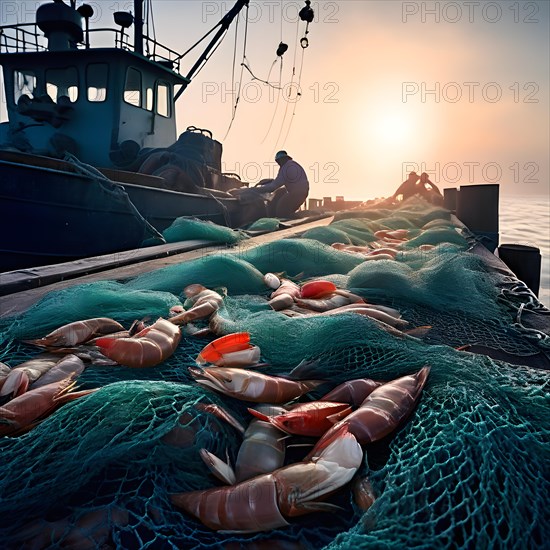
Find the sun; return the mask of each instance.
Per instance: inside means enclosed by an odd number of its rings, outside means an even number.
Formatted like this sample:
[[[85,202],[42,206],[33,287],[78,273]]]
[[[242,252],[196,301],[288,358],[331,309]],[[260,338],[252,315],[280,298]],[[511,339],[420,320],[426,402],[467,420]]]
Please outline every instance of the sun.
[[[378,117],[374,130],[378,139],[387,144],[391,144],[395,145],[399,144],[403,144],[407,142],[412,138],[413,132],[413,125],[411,122],[410,118],[407,117],[398,113],[390,113],[386,114],[383,114]]]

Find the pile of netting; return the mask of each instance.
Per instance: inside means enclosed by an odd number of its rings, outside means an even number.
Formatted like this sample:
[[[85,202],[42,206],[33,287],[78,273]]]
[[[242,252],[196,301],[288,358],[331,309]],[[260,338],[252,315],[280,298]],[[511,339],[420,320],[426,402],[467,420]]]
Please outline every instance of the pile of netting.
[[[270,548],[542,548],[549,525],[547,507],[550,500],[550,428],[548,372],[456,350],[461,346],[477,343],[521,357],[549,352],[548,338],[516,324],[517,311],[500,298],[504,275],[490,270],[481,258],[469,252],[469,239],[450,223],[449,212],[410,200],[400,210],[371,210],[343,214],[328,226],[311,230],[301,237],[233,251],[219,252],[127,280],[92,283],[50,293],[21,316],[2,323],[0,360],[13,367],[38,353],[25,339],[40,337],[67,322],[95,317],[112,317],[127,327],[133,320],[167,317],[171,307],[183,303],[182,289],[195,282],[223,293],[225,301],[218,313],[222,333],[250,331],[252,343],[261,348],[265,374],[286,374],[306,359],[310,377],[328,382],[307,396],[317,398],[341,381],[365,377],[387,381],[431,365],[428,382],[412,417],[395,433],[364,448],[365,458],[358,475],[369,477],[377,500],[366,512],[358,507],[348,485],[329,498],[341,511],[307,515],[290,520],[288,528],[253,534],[216,533],[171,505],[170,494],[219,486],[198,455],[201,447],[234,461],[242,438],[234,428],[196,406],[201,403],[220,404],[246,426],[250,419],[244,402],[199,388],[187,371],[209,339],[184,334],[175,354],[158,366],[144,369],[89,364],[78,379],[79,389],[100,388],[96,392],[65,405],[25,435],[0,438],[3,468],[0,473],[0,538],[7,547],[38,548],[76,547],[81,548],[255,548],[268,543]],[[424,338],[399,337],[368,318],[353,313],[331,316],[288,317],[266,304],[270,293],[262,275],[274,271],[300,282],[321,276],[373,303],[398,308],[411,327],[431,326]],[[334,242],[364,246],[376,241],[376,231],[409,228],[410,239],[400,247],[394,259],[366,260],[362,255],[330,247]],[[298,447],[287,450],[287,462],[300,461],[309,448]]]
[[[240,241],[247,238],[246,234],[240,231],[218,225],[211,222],[192,218],[180,217],[175,220],[169,227],[164,230],[162,234],[166,242],[170,243],[187,240],[205,240],[217,244],[226,244],[231,245],[236,244]]]

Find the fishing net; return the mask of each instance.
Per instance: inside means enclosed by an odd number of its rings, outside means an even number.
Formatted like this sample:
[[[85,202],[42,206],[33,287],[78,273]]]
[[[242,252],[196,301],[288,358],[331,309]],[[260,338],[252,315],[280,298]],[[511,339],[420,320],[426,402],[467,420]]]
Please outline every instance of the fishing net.
[[[298,275],[305,277],[321,276],[327,273],[334,273],[345,274],[361,263],[362,259],[347,253],[338,251],[318,241],[310,239],[286,239],[264,244],[252,249],[241,252],[240,257],[251,264],[262,273],[272,272],[277,273],[285,273],[292,278]]]
[[[345,231],[332,226],[326,227],[316,227],[304,232],[303,237],[316,240],[325,244],[330,245],[337,242],[348,244],[352,244],[352,241],[350,237]]]
[[[246,234],[240,231],[218,225],[208,221],[186,218],[182,217],[176,219],[168,228],[163,231],[163,236],[167,243],[171,243],[186,240],[205,240],[213,243],[226,244],[230,245],[235,244],[242,240],[247,238]]]
[[[489,270],[482,260],[451,240],[426,253],[412,249],[399,252],[395,260],[368,262],[310,238],[283,240],[248,250],[207,256],[124,281],[87,284],[52,293],[21,316],[2,323],[0,360],[13,366],[37,354],[36,349],[21,340],[42,335],[65,322],[96,316],[111,316],[127,326],[136,318],[166,316],[169,307],[181,303],[183,286],[195,282],[228,289],[217,323],[222,333],[249,330],[253,343],[260,346],[268,374],[287,373],[302,362],[299,375],[328,381],[310,395],[315,399],[341,381],[362,377],[389,380],[431,365],[429,379],[416,410],[401,429],[379,442],[365,446],[365,461],[357,475],[369,477],[377,500],[366,512],[357,507],[348,485],[329,498],[342,510],[328,514],[317,513],[297,518],[287,528],[251,535],[214,532],[172,506],[169,494],[219,485],[198,456],[201,447],[234,462],[242,439],[235,429],[201,409],[201,404],[220,404],[246,425],[250,418],[244,402],[203,390],[192,381],[187,369],[208,340],[184,334],[176,353],[157,367],[142,369],[89,364],[78,380],[80,389],[99,388],[97,392],[65,405],[24,436],[0,438],[0,450],[4,466],[0,473],[0,537],[6,547],[29,548],[256,548],[255,544],[281,548],[544,548],[549,525],[547,507],[550,497],[550,391],[547,372],[460,351],[456,347],[477,342],[519,357],[550,353],[544,333],[529,331],[517,321],[518,305],[502,298],[503,275]],[[399,309],[411,328],[427,325],[432,327],[422,340],[404,335],[398,337],[370,319],[350,313],[326,317],[289,318],[267,306],[269,291],[261,277],[265,271],[286,272],[299,280],[319,275],[365,296],[367,300]],[[405,203],[395,216],[412,220],[415,211],[423,226],[433,210]],[[287,463],[299,461],[308,451],[298,446],[287,450]],[[345,219],[376,221],[370,210]]]
[[[280,220],[277,218],[260,218],[247,227],[247,231],[273,231],[279,229]]]

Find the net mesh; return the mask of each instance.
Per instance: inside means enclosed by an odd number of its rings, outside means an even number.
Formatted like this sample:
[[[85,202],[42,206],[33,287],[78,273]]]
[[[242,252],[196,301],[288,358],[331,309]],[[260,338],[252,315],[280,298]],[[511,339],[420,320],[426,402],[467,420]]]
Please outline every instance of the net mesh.
[[[283,240],[251,251],[217,254],[167,268],[126,281],[87,284],[52,293],[18,318],[6,320],[1,327],[1,359],[12,367],[38,353],[25,342],[69,321],[107,315],[127,325],[136,318],[166,316],[170,307],[183,302],[182,289],[191,282],[227,289],[218,324],[223,332],[250,330],[252,341],[261,348],[267,374],[287,373],[303,360],[309,361],[308,375],[328,382],[310,395],[317,398],[334,384],[357,377],[390,380],[431,364],[432,369],[417,409],[401,429],[379,442],[365,447],[365,460],[358,475],[368,475],[377,499],[366,513],[357,507],[347,486],[329,500],[342,508],[338,513],[309,515],[292,520],[288,528],[252,535],[215,533],[172,506],[169,494],[218,485],[198,456],[201,447],[235,460],[242,437],[226,423],[200,410],[200,403],[220,404],[246,425],[249,419],[244,402],[205,391],[192,382],[187,369],[208,340],[184,335],[176,353],[156,368],[140,369],[89,364],[78,380],[80,389],[99,388],[97,392],[63,406],[26,435],[0,438],[0,450],[4,466],[0,472],[0,537],[6,547],[37,548],[245,548],[256,544],[282,548],[544,548],[549,525],[547,507],[550,496],[550,444],[549,385],[547,372],[455,350],[459,345],[480,343],[521,357],[548,352],[547,340],[541,332],[536,337],[516,323],[517,307],[500,299],[503,276],[491,271],[461,243],[447,242],[427,254],[413,249],[399,253],[395,261],[364,262],[355,256],[334,250],[311,238]],[[298,279],[322,275],[376,303],[397,307],[412,327],[432,325],[424,340],[395,337],[368,318],[352,314],[329,317],[289,318],[267,306],[269,291],[261,277],[266,270],[284,272]],[[448,214],[414,201],[395,213],[395,218],[413,220],[418,228],[435,219],[448,220]],[[342,219],[359,221],[372,229],[382,214],[386,228],[392,212],[367,210]],[[297,462],[308,450],[289,448],[286,462]]]
[[[213,243],[228,244],[235,244],[247,238],[244,232],[221,226],[208,221],[181,217],[176,219],[168,228],[163,231],[163,236],[168,244],[170,243],[187,240],[205,240]]]

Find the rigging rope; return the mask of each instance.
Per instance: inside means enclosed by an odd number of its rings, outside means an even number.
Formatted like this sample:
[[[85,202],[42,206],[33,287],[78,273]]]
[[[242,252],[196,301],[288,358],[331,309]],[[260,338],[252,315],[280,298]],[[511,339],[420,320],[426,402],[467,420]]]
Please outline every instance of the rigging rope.
[[[299,19],[306,22],[306,26],[304,35],[300,40],[300,45],[302,49],[302,53],[298,78],[297,85],[297,95],[293,107],[291,118],[284,138],[281,147],[284,147],[289,134],[296,111],[296,106],[301,96],[301,82],[305,49],[309,46],[309,42],[307,36],[309,32],[309,24],[313,21],[314,15],[314,10],[310,7],[311,3],[310,0],[305,0],[305,6],[299,11]],[[296,66],[297,39],[298,33],[297,31],[294,56],[293,77],[294,78]],[[285,119],[283,119],[283,123],[277,139],[277,144],[283,129]],[[285,109],[285,118],[286,118],[287,109]],[[290,95],[290,88],[289,90],[289,97]]]
[[[297,49],[299,30],[300,21],[298,19],[296,30],[294,54],[293,63],[292,75],[289,87],[289,98],[291,92],[295,74],[296,72],[296,61]],[[272,157],[278,148],[277,145],[279,142],[285,123],[287,115],[289,102],[287,100],[286,104],[282,122],[280,130],[275,143],[275,147],[272,153]]]
[[[262,145],[267,138],[271,131],[275,118],[276,114],[278,110],[279,101],[280,101],[282,87],[281,86],[282,80],[283,64],[283,60],[282,55],[280,59],[279,81],[279,85],[277,89],[278,90],[275,104],[275,108],[269,125],[265,135],[261,142]]]
[[[301,87],[301,82],[303,67],[305,49],[307,48],[307,45],[304,45],[304,40],[306,41],[305,44],[307,44],[307,38],[303,37],[300,42],[302,49],[302,53],[298,78],[297,85],[297,97],[294,103],[293,109],[290,121],[283,141],[282,146],[286,143],[294,118],[296,110],[296,106],[299,99],[298,98],[302,96],[300,91]]]
[[[249,14],[248,7],[248,3],[246,6],[246,10],[245,27],[243,43],[243,56],[241,66],[241,70],[237,95],[233,108],[232,116],[227,130],[225,135],[223,139],[226,139],[232,127],[236,114],[241,92],[242,86],[243,72],[243,68],[245,64],[246,59],[246,54],[247,42]]]

